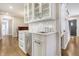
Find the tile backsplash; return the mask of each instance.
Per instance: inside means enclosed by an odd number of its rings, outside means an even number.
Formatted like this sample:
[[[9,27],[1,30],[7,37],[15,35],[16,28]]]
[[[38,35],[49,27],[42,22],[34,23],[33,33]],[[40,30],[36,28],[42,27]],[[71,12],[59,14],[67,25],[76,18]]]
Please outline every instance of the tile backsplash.
[[[33,33],[42,32],[56,32],[56,21],[45,21],[43,22],[38,22],[29,24],[29,32],[35,32]]]

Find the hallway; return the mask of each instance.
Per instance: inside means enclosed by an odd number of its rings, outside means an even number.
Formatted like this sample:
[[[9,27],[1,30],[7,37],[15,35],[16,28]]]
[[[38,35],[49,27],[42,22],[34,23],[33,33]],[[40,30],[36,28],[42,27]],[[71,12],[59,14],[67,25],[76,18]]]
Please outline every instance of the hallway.
[[[0,39],[0,56],[25,56],[25,55],[20,49],[18,45],[18,41],[17,38],[13,38],[10,36],[6,36],[8,37],[4,37],[1,41]]]
[[[74,37],[76,38],[72,37],[70,40],[70,41],[66,49],[61,51],[63,52],[62,55],[65,56],[79,56],[79,37]]]

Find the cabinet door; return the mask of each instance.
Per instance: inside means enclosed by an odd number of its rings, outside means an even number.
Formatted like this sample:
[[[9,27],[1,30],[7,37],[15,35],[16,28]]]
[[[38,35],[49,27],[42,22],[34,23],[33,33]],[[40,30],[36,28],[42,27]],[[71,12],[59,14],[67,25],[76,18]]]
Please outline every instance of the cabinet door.
[[[47,35],[46,46],[46,56],[56,56],[57,47],[56,46],[57,42],[56,44],[56,33],[52,34],[48,36]]]
[[[24,9],[25,15],[24,19],[25,17],[24,22],[27,23],[33,19],[33,3],[27,3],[26,5],[25,3]]]
[[[24,43],[21,41],[19,41],[19,46],[24,53],[26,53],[26,48],[25,43]]]
[[[41,7],[42,5],[41,9],[42,7],[42,17],[46,18],[44,17],[50,17],[51,15],[51,3],[42,3]]]
[[[52,19],[56,19],[56,4],[52,3],[42,3],[41,6],[42,10],[41,8],[42,12],[42,18],[46,19],[44,18],[48,19],[51,18]]]
[[[43,40],[44,40],[44,38],[42,39],[43,38],[38,35],[36,35],[31,38],[33,38],[32,41],[33,42],[32,45],[32,55],[35,56],[44,56],[45,55],[45,51],[44,44],[45,44]],[[35,37],[35,38],[34,39],[34,37]]]
[[[20,41],[24,42],[25,40],[25,32],[23,32],[19,31],[19,41]]]
[[[40,43],[38,41],[34,41],[33,44],[34,48],[33,52],[34,50],[34,56],[41,56],[42,54],[41,50],[42,52],[42,47]]]
[[[41,17],[40,8],[40,4],[38,3],[34,3],[34,18],[35,20],[40,18]]]
[[[29,3],[28,7],[29,5],[29,20],[32,20],[33,17],[32,16],[33,14],[32,9],[33,11],[32,7],[33,9],[32,4],[33,3]]]
[[[29,4],[27,3],[28,4],[24,4],[24,14],[25,12],[24,19],[24,23],[28,23],[29,17]]]

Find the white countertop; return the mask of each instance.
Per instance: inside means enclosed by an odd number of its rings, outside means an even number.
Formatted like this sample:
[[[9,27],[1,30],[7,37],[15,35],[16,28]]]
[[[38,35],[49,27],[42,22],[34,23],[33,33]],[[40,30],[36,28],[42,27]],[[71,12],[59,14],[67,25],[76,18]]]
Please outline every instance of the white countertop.
[[[54,32],[44,33],[36,33],[28,32],[34,34],[44,35],[48,35],[57,33],[58,32]]]
[[[57,33],[58,32],[51,32],[43,33],[37,32],[39,33],[31,32],[27,31],[29,30],[21,30],[18,32],[27,32],[33,34],[44,35],[49,35]]]

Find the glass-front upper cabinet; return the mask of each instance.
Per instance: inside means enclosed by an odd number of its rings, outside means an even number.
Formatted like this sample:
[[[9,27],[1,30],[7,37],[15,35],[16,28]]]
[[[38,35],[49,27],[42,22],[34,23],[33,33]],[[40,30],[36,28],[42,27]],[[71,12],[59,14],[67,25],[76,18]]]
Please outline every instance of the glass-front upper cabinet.
[[[33,3],[27,3],[24,5],[24,9],[25,13],[24,11],[25,15],[24,18],[24,22],[27,23],[33,19]]]
[[[56,15],[56,5],[53,3],[43,3],[41,4],[42,8],[41,6],[42,10],[42,17],[45,18],[50,18],[55,19]]]
[[[50,19],[56,19],[56,4],[54,3],[27,3],[25,9],[25,14],[26,12],[25,16],[25,20],[27,23],[27,19],[30,23],[31,22],[39,21],[42,20],[40,21],[44,20],[52,18]]]
[[[39,19],[41,13],[40,12],[41,7],[40,9],[40,3],[34,3],[34,17],[35,21],[37,19]]]
[[[33,11],[32,3],[30,3],[28,4],[29,12],[28,10],[29,14],[29,20],[32,20],[33,19],[33,15],[32,17],[33,13],[32,9]]]
[[[50,16],[49,15],[50,12],[48,11],[50,10],[49,7],[49,3],[42,3],[42,17]]]
[[[29,19],[28,14],[28,9],[27,5],[29,4],[24,4],[24,23],[27,23]]]

